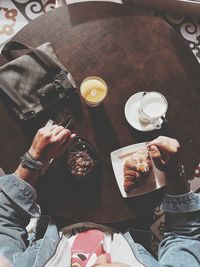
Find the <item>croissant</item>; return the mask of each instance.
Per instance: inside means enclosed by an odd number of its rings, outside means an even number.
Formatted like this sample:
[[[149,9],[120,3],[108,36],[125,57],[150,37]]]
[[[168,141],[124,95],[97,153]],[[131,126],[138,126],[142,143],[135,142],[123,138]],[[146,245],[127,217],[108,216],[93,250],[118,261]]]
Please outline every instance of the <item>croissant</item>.
[[[141,181],[149,175],[151,171],[152,167],[151,159],[150,159],[148,151],[145,147],[135,152],[125,161],[124,166],[124,188],[125,192],[129,192],[134,188],[140,185]]]

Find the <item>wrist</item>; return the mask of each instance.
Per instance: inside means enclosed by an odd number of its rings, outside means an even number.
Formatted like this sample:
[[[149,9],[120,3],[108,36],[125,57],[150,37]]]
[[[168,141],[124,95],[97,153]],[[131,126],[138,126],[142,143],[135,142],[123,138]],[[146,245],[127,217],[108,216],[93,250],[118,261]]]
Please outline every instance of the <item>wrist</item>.
[[[27,152],[21,157],[21,161],[20,164],[15,173],[16,173],[17,176],[26,181],[32,185],[34,185],[34,184],[41,173],[45,165],[41,161],[37,160],[28,152]]]
[[[189,192],[189,185],[187,181],[183,164],[178,160],[177,159],[172,162],[171,162],[166,171],[167,192],[167,193],[173,195],[178,195]]]
[[[44,166],[43,162],[40,161],[35,159],[29,152],[27,152],[20,158],[21,160],[21,166],[30,170],[42,172],[40,171],[42,170]]]
[[[43,163],[43,165],[47,165],[49,163],[50,159],[49,159],[43,155],[42,154],[41,152],[37,151],[31,147],[28,151],[28,152],[33,159],[37,161],[39,161]]]
[[[180,161],[177,155],[172,155],[169,160],[167,164],[166,165],[166,171],[165,169],[166,174],[172,175],[177,174],[179,174],[180,170],[182,170],[182,166],[183,166]]]
[[[40,172],[33,170],[28,169],[21,166],[21,163],[16,170],[15,172],[16,176],[25,181],[31,185],[32,185],[33,187],[36,182],[40,174]]]
[[[28,152],[35,160],[39,161],[43,161],[44,159],[42,157],[41,153],[37,151],[31,147],[28,151]]]

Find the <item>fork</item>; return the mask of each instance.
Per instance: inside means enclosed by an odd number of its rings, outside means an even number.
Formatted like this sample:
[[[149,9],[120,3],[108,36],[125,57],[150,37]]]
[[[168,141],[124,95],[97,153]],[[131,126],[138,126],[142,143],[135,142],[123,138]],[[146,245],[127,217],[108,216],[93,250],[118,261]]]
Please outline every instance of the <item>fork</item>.
[[[56,124],[60,126],[62,125],[65,128],[69,127],[69,126],[71,123],[73,119],[72,116],[70,116],[67,118],[66,119],[62,113],[59,113],[55,120],[49,119],[46,124],[45,126],[50,126],[54,124]]]
[[[59,113],[58,114],[56,118],[53,123],[54,124],[56,124],[60,126],[60,124],[61,126],[64,120],[65,120],[64,116],[61,112]]]

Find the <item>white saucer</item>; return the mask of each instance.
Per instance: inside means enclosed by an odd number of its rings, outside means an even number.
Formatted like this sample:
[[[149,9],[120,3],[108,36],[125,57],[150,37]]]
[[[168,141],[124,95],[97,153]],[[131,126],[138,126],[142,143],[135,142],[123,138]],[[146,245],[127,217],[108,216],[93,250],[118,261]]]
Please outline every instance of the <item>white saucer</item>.
[[[146,132],[149,131],[155,130],[155,129],[152,124],[142,122],[139,118],[139,113],[138,109],[140,104],[140,102],[143,92],[138,92],[130,97],[126,103],[125,108],[125,116],[129,124],[134,128],[140,131]]]

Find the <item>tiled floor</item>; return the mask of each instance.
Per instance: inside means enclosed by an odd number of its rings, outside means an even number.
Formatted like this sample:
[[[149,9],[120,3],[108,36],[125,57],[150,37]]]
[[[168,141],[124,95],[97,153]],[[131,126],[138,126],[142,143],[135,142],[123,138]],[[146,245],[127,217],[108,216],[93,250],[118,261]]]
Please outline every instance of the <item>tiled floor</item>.
[[[16,33],[30,21],[33,20],[42,14],[50,10],[55,8],[55,0],[11,0],[0,0],[0,47]],[[169,14],[159,14],[159,16],[163,17],[185,40],[190,48],[193,52],[200,62],[200,25],[198,20],[193,18]],[[154,239],[152,243],[152,251],[157,247],[158,241],[162,238],[164,222],[164,216],[162,211],[160,207],[155,209],[154,218],[154,223],[151,228],[154,234]],[[195,191],[200,188],[200,164],[195,171],[194,180],[193,178],[191,188]],[[78,0],[67,0],[68,5],[80,1]],[[65,3],[65,0],[57,0],[57,5]],[[120,4],[121,0],[114,0]]]
[[[14,35],[30,21],[33,20],[42,14],[54,8],[55,8],[55,1],[53,0],[29,1],[31,0],[0,0],[0,47],[8,40]]]
[[[1,45],[6,41],[9,39],[22,28],[29,22],[25,19],[25,18],[21,13],[11,1],[3,0],[1,0],[0,3],[0,45]]]
[[[200,61],[200,26],[199,19],[190,17],[179,16],[175,14],[164,14],[163,16],[166,21],[176,30],[176,32],[180,34],[186,41],[199,61]]]

